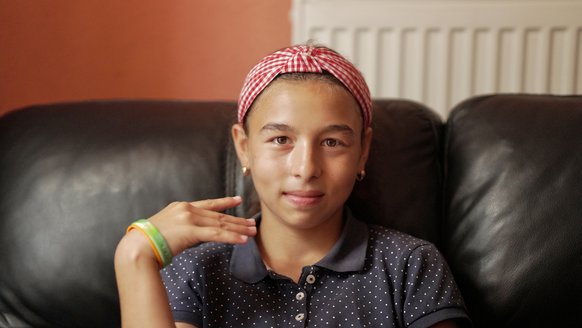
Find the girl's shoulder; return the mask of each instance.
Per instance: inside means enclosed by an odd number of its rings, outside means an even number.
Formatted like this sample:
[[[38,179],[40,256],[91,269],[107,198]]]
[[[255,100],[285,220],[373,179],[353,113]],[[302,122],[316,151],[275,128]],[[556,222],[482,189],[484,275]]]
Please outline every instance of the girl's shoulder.
[[[176,264],[178,263],[184,266],[191,266],[200,265],[204,266],[213,263],[219,263],[230,260],[233,248],[233,245],[229,244],[214,242],[206,242],[191,247],[174,257],[172,263]]]
[[[436,250],[435,245],[430,242],[403,232],[380,225],[368,224],[369,232],[369,247],[383,251],[387,250],[391,252],[405,253],[409,254],[416,250],[421,249]]]

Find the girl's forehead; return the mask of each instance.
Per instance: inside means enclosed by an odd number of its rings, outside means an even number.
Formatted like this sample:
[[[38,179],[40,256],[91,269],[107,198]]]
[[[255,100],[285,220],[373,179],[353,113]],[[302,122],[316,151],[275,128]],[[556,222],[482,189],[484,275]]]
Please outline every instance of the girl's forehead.
[[[267,123],[272,123],[299,126],[296,128],[324,126],[331,124],[361,125],[363,121],[358,103],[351,93],[344,88],[329,82],[318,80],[304,80],[300,81],[278,80],[272,83],[256,100],[247,117],[248,123],[257,128]]]

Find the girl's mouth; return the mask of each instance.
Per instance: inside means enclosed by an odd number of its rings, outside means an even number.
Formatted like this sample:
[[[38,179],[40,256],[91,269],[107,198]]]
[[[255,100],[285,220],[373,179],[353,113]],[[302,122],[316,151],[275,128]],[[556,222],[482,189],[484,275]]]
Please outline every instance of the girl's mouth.
[[[283,193],[284,198],[294,205],[298,207],[307,207],[315,205],[319,203],[323,198],[325,194],[319,191],[312,190],[306,191],[299,190],[295,191],[291,191]]]

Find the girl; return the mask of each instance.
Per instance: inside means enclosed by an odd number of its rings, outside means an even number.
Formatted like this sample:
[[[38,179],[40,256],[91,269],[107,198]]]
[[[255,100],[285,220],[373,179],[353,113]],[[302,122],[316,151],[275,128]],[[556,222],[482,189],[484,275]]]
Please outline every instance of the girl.
[[[232,128],[232,137],[245,175],[250,175],[260,200],[261,213],[252,219],[233,217],[220,212],[241,204],[242,198],[235,197],[171,204],[150,218],[132,224],[116,250],[115,265],[124,327],[453,327],[468,320],[461,297],[446,264],[434,246],[426,242],[380,226],[368,225],[353,218],[344,204],[348,198],[356,181],[365,178],[365,166],[372,138],[372,102],[368,88],[360,72],[339,54],[325,47],[301,45],[282,49],[262,59],[247,76],[239,99],[238,122]]]

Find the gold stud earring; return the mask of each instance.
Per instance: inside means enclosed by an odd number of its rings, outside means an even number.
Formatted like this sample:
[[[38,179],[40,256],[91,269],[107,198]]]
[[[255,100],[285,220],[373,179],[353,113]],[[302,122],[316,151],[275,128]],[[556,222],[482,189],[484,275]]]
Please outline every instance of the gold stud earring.
[[[361,170],[356,176],[357,181],[361,181],[365,178],[366,174],[365,170]]]
[[[248,176],[250,173],[250,169],[248,167],[244,166],[243,165],[242,170],[243,176]]]

